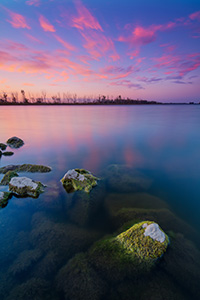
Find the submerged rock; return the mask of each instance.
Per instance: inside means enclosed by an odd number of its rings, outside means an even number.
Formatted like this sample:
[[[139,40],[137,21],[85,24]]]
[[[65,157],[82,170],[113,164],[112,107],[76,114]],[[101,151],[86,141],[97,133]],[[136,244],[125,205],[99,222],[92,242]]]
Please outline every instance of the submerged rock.
[[[83,190],[88,193],[89,193],[92,188],[97,185],[97,178],[92,175],[89,171],[82,169],[72,169],[67,172],[61,180],[62,183],[66,191],[69,193],[79,190]]]
[[[113,238],[109,238],[105,240],[99,241],[89,250],[89,259],[95,267],[104,276],[109,280],[114,282],[123,280],[124,277],[129,277],[131,278],[141,273],[145,273],[153,267],[155,263],[165,252],[169,243],[169,238],[156,223],[149,221],[145,221],[137,224]],[[149,226],[153,227],[156,230],[149,230]],[[154,231],[154,235],[149,233],[150,232]],[[148,228],[148,234],[146,231]]]
[[[15,153],[11,151],[6,151],[1,153],[3,154],[1,155],[7,156],[11,156]]]
[[[24,141],[23,140],[19,138],[14,136],[14,137],[9,138],[7,141],[7,145],[9,145],[9,147],[14,148],[19,148],[24,145]]]
[[[82,252],[81,254],[78,254],[68,262],[65,266],[61,268],[56,278],[56,285],[58,290],[64,292],[65,297],[64,299],[76,300],[79,299],[96,300],[105,299],[101,297],[106,294],[107,290],[107,283],[102,280],[99,276],[97,272],[92,268],[89,262]]]
[[[12,171],[8,171],[4,176],[0,183],[2,185],[8,185],[10,181],[13,177],[18,177],[18,174],[16,172]]]
[[[5,149],[6,151],[7,145],[3,143],[0,143],[0,149],[4,151]]]
[[[32,164],[24,164],[22,165],[8,165],[0,168],[0,173],[3,174],[7,173],[9,171],[23,172],[27,172],[36,173],[34,172],[45,173],[50,172],[52,170],[51,167],[47,166]]]
[[[44,185],[40,182],[33,181],[32,179],[25,177],[13,177],[9,183],[9,190],[19,195],[19,196],[26,197],[24,196],[38,197],[43,191],[43,189]]]
[[[124,165],[120,165],[114,164],[109,166],[108,166],[105,172],[105,176],[106,184],[109,190],[111,190],[115,192],[125,193],[134,192],[141,192],[148,189],[149,188],[151,184],[151,180],[145,176],[140,172],[134,169],[128,167]]]
[[[1,192],[0,190],[0,208],[2,208],[6,206],[10,197],[11,193],[9,192]]]

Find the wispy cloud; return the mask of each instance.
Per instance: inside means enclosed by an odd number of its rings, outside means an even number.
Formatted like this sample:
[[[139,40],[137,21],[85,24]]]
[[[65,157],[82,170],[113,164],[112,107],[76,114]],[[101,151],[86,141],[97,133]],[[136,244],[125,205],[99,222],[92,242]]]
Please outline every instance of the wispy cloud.
[[[45,17],[41,15],[39,18],[40,25],[45,32],[56,32],[55,28],[54,27]]]
[[[122,86],[130,88],[141,89],[145,89],[139,84],[132,83],[130,80],[119,80],[121,81],[111,82],[110,85],[115,86]]]
[[[25,2],[27,3],[25,4],[32,6],[32,5],[37,7],[41,5],[41,1],[39,0],[29,0]]]
[[[77,1],[76,3],[76,7],[78,15],[73,17],[72,20],[71,26],[79,29],[82,30],[86,28],[87,30],[88,28],[93,29],[103,31],[103,30],[97,19],[92,15],[89,11],[81,2],[82,1]]]
[[[71,51],[75,51],[76,49],[77,48],[64,40],[59,36],[55,34],[54,35],[55,39],[64,46],[67,50]]]
[[[6,20],[15,28],[22,28],[31,29],[31,28],[28,24],[25,18],[25,17],[20,14],[14,12],[6,8],[5,9],[8,13],[11,19],[12,20]]]
[[[200,21],[200,11],[196,11],[198,12],[195,12],[189,15],[189,18],[192,20],[196,20]]]

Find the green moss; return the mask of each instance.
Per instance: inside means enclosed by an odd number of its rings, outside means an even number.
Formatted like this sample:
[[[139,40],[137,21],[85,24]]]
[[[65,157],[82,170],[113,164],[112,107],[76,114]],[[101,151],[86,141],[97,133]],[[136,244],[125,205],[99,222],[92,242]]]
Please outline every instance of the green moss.
[[[150,270],[154,266],[156,261],[161,257],[166,250],[169,242],[167,235],[165,235],[165,241],[162,243],[152,239],[151,237],[144,235],[145,228],[141,227],[145,223],[150,224],[154,222],[146,221],[134,225],[131,228],[115,237],[108,238],[104,240],[99,241],[90,249],[89,254],[89,259],[102,274],[102,275],[107,277],[108,280],[113,281],[121,281],[125,277],[133,277]]]
[[[41,182],[33,181],[38,185],[36,189],[34,189],[31,187],[27,185],[28,186],[20,187],[14,186],[9,183],[9,190],[14,193],[22,197],[26,197],[29,196],[34,198],[38,198],[40,194],[44,192],[44,186]]]
[[[19,148],[24,145],[24,141],[21,139],[17,137],[13,137],[11,138],[10,138],[7,140],[7,144],[12,148]]]
[[[5,149],[6,151],[7,145],[3,143],[0,143],[0,149],[4,151]]]
[[[8,203],[8,201],[11,197],[11,193],[9,192],[3,192],[2,198],[0,194],[0,208],[4,208]],[[1,191],[0,193],[2,193]]]
[[[84,175],[85,179],[82,181],[77,178],[78,179],[68,178],[65,175],[61,180],[61,181],[65,189],[68,193],[71,193],[75,191],[86,191],[84,192],[89,193],[92,188],[97,185],[97,178],[94,176],[88,171],[83,169],[78,169],[76,168],[75,170],[78,174],[83,175]]]
[[[9,171],[4,175],[3,179],[2,179],[0,184],[3,185],[8,185],[10,181],[13,177],[17,177],[19,175],[15,172],[13,171]]]
[[[7,156],[11,156],[15,153],[10,151],[6,151],[2,153],[2,155]]]
[[[42,165],[28,164],[25,164],[21,165],[10,165],[0,168],[0,173],[4,174],[8,172],[8,171],[25,172],[29,172],[33,173],[37,172],[42,173],[46,173],[51,171],[51,168],[47,166]]]

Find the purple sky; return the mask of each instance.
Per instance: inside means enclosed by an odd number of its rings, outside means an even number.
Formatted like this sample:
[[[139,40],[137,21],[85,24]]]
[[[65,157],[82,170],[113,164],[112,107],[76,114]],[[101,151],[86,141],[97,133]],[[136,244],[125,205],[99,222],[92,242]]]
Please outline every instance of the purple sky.
[[[200,102],[200,0],[170,0],[166,1],[150,0],[133,1],[129,0],[120,1],[108,0],[95,1],[91,0],[82,1],[62,0],[1,0],[0,13],[0,92],[5,91],[9,93],[23,89],[28,93],[38,95],[45,90],[48,96],[65,93],[75,93],[79,96],[90,96],[107,95],[115,97],[119,95],[132,98],[140,98],[149,100],[182,102],[187,101]]]

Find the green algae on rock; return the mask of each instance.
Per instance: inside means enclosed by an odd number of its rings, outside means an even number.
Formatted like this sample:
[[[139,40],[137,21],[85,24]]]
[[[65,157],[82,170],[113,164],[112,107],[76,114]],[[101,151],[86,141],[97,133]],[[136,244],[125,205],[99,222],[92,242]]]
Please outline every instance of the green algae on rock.
[[[19,175],[14,171],[8,171],[4,176],[0,183],[2,185],[8,185],[10,181],[13,177],[18,177]]]
[[[1,192],[0,190],[0,208],[2,208],[6,206],[11,195],[11,193],[9,192]]]
[[[1,155],[7,156],[11,156],[15,153],[11,151],[6,151],[1,153],[3,154]]]
[[[154,266],[156,261],[163,255],[166,250],[169,243],[169,238],[160,228],[156,223],[149,221],[145,221],[134,225],[126,231],[114,237],[99,241],[93,245],[89,252],[89,258],[92,264],[109,280],[114,282],[123,280],[124,277],[130,277],[137,276],[138,274],[147,272]]]
[[[6,150],[7,146],[6,144],[2,143],[0,143],[0,150],[4,150],[2,151]]]
[[[95,177],[88,171],[83,169],[79,169],[77,168],[68,171],[61,180],[62,183],[66,191],[69,193],[79,190],[83,190],[88,193],[89,193],[92,188],[97,185],[97,179],[99,179]]]
[[[24,172],[28,172],[35,173],[37,172],[42,173],[46,173],[51,171],[52,170],[51,167],[42,165],[28,164],[25,164],[21,165],[8,165],[0,168],[0,172],[1,174],[5,174],[9,171]]]
[[[13,177],[9,183],[9,190],[14,193],[15,193],[20,196],[24,197],[29,196],[36,198],[43,192],[43,189],[44,185],[40,182],[33,181],[32,179],[25,177]]]
[[[14,136],[14,137],[9,138],[7,141],[7,145],[12,148],[19,148],[23,146],[24,145],[24,141],[23,140],[19,138]]]

